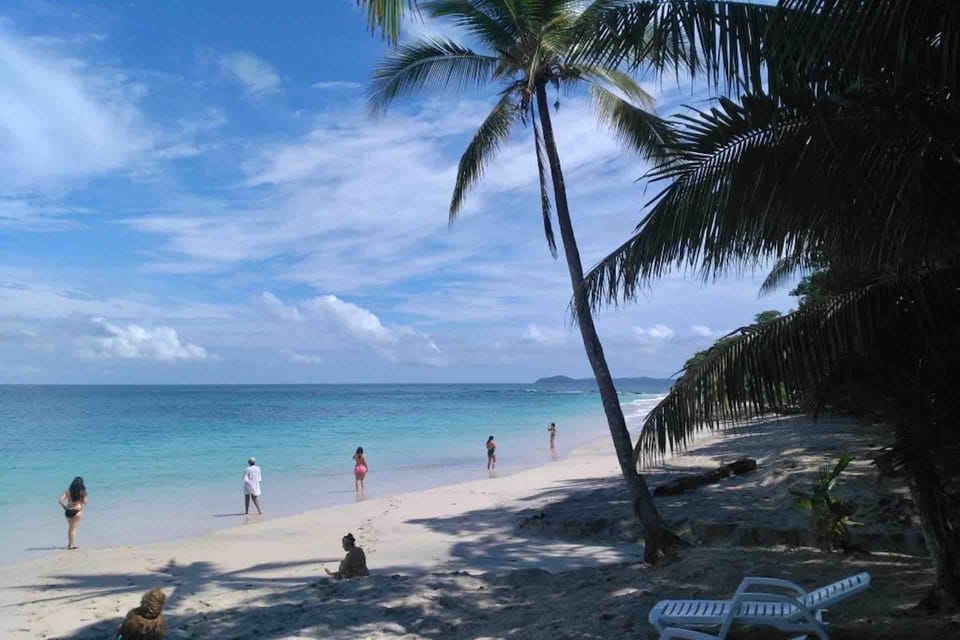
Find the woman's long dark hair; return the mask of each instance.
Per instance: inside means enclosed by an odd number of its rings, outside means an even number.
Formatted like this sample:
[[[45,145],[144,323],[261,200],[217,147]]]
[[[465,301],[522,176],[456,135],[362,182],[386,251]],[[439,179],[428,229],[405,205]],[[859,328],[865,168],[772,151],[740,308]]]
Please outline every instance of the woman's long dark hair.
[[[492,435],[488,437],[487,443],[490,443],[494,438],[494,436]]]
[[[88,495],[82,477],[74,477],[74,479],[70,485],[68,491],[71,501],[76,502],[80,502]]]
[[[364,453],[364,451],[362,446],[361,446],[357,448],[355,455],[363,455]]]

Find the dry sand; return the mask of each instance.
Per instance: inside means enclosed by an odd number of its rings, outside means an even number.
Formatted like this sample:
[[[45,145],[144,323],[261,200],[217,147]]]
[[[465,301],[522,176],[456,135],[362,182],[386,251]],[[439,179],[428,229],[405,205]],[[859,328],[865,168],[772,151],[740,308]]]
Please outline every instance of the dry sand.
[[[136,547],[67,551],[0,570],[0,638],[106,638],[145,590],[159,585],[167,594],[168,638],[587,638],[656,637],[645,616],[654,602],[663,597],[722,597],[732,591],[743,574],[788,577],[810,587],[866,568],[874,577],[873,589],[832,614],[840,638],[960,637],[960,620],[907,617],[906,610],[933,580],[903,485],[890,481],[879,487],[867,457],[885,442],[884,432],[839,419],[814,424],[801,418],[743,428],[731,437],[702,439],[694,450],[671,459],[649,477],[653,486],[680,472],[707,469],[747,454],[759,460],[755,473],[657,502],[675,527],[698,546],[660,567],[640,564],[642,554],[607,439],[577,451],[564,460],[513,475],[384,498],[277,519],[251,517],[246,525],[195,538]],[[806,516],[792,508],[789,490],[807,485],[817,464],[833,460],[845,450],[857,457],[838,492],[856,504],[854,537],[875,553],[844,556],[805,548]],[[343,554],[338,539],[351,530],[366,551],[372,577],[338,584],[323,577],[323,564],[334,568]]]

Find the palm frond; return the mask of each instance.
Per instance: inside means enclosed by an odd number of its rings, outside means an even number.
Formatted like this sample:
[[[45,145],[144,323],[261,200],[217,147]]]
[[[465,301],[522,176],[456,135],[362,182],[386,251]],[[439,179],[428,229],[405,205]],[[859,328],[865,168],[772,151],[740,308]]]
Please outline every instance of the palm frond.
[[[400,36],[401,30],[401,22],[406,9],[415,15],[417,11],[417,0],[357,0],[357,5],[367,9],[367,17],[368,27],[372,33],[380,30],[382,36],[392,44],[396,44]]]
[[[420,4],[422,9],[427,15],[436,18],[448,18],[458,27],[466,31],[494,50],[507,51],[513,47],[522,35],[516,22],[510,19],[510,14],[504,11],[502,4],[492,0],[426,0]]]
[[[780,289],[801,271],[805,269],[808,262],[805,257],[799,256],[791,256],[778,260],[771,269],[771,270],[764,280],[759,290],[759,295],[764,296],[769,295]]]
[[[633,104],[648,111],[653,111],[655,107],[655,99],[648,93],[629,75],[617,69],[595,65],[579,64],[570,65],[571,70],[576,73],[578,78],[582,78],[597,84],[603,85],[617,90]]]
[[[658,74],[688,74],[706,79],[714,86],[762,90],[767,79],[763,53],[767,28],[780,8],[736,1],[678,0],[648,0],[605,9],[584,22],[584,26],[577,30],[575,48],[579,60],[613,66],[624,63],[636,69],[651,69]]]
[[[915,346],[906,352],[934,354],[943,335],[953,338],[960,320],[960,269],[952,267],[894,281],[882,281],[799,310],[768,323],[745,329],[689,367],[646,419],[634,451],[636,461],[646,464],[663,457],[666,453],[684,449],[700,432],[726,429],[740,421],[788,408],[803,400],[813,403],[836,372],[856,362],[882,361],[907,340]]]
[[[511,93],[503,96],[481,125],[464,152],[459,162],[456,181],[450,205],[449,218],[451,225],[456,218],[461,208],[467,192],[480,180],[487,165],[492,159],[500,146],[509,136],[519,117],[518,107],[513,104]]]
[[[651,200],[635,235],[592,269],[585,280],[593,305],[632,298],[648,281],[673,268],[697,269],[705,279],[735,270],[752,269],[770,260],[826,255],[840,271],[882,273],[951,262],[960,241],[960,221],[941,212],[960,196],[960,185],[953,179],[960,143],[959,128],[950,123],[960,122],[958,104],[933,104],[925,97],[889,101],[884,97],[850,96],[844,101],[797,101],[797,105],[780,106],[769,96],[749,95],[739,105],[723,98],[715,109],[677,117],[677,142],[670,160],[646,175],[651,181],[669,184]]]
[[[957,53],[960,42],[960,4],[952,0],[846,0],[842,2],[818,0],[783,0],[782,5],[791,18],[779,22],[771,31],[777,36],[769,38],[767,56],[774,61],[774,69],[780,77],[777,83],[786,86],[796,83],[806,85],[812,82],[827,91],[857,83],[882,81],[894,89],[922,85],[939,85],[944,91],[956,92],[960,78],[960,57]]]
[[[450,40],[442,39],[427,39],[409,44],[402,44],[395,50],[390,52],[376,68],[367,94],[369,107],[375,112],[383,111],[397,98],[424,91],[439,93],[453,91],[458,91],[481,86],[491,79],[498,70],[500,62],[496,57],[479,54]]]
[[[549,184],[551,176],[550,169],[546,153],[545,144],[540,126],[536,119],[535,110],[531,109],[531,117],[533,121],[535,150],[537,161],[542,215],[545,235],[551,255],[556,259],[558,255],[552,221],[552,210],[549,192]]]
[[[663,162],[669,159],[672,145],[676,142],[673,128],[665,121],[599,85],[595,85],[590,88],[594,109],[599,121],[609,127],[620,141],[629,149],[639,154],[644,158],[653,159]]]

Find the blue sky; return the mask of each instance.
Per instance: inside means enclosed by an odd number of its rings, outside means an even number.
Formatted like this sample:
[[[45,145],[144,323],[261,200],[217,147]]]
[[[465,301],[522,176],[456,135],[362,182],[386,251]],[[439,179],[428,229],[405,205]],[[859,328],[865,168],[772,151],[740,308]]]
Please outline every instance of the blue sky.
[[[9,0],[0,9],[0,358],[0,383],[169,383],[448,381],[521,381],[559,373],[588,376],[589,369],[568,315],[569,283],[564,262],[552,260],[543,238],[536,189],[536,167],[529,132],[522,132],[501,153],[455,225],[448,229],[446,214],[459,152],[492,103],[487,95],[435,97],[405,102],[378,120],[364,109],[363,89],[372,67],[385,50],[351,0],[289,2],[271,5],[251,2],[75,3]],[[600,314],[597,325],[616,376],[672,374],[691,353],[767,308],[788,309],[793,300],[782,294],[758,300],[756,278],[728,279],[708,285],[677,273],[655,284],[648,300]],[[628,236],[650,194],[637,179],[647,168],[596,125],[585,99],[564,98],[555,120],[583,262],[590,266]],[[651,86],[663,114],[692,100],[689,90]],[[406,37],[444,32],[445,25],[411,23]]]

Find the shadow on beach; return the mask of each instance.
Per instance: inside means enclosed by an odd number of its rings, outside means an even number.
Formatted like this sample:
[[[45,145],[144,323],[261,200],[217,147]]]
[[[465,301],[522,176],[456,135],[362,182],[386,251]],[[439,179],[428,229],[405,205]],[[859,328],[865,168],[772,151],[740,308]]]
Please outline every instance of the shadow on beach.
[[[660,597],[716,597],[732,593],[741,576],[754,573],[791,578],[813,587],[867,568],[874,577],[874,588],[830,614],[835,639],[902,638],[907,631],[914,640],[947,637],[948,620],[908,617],[905,609],[919,598],[933,579],[928,559],[905,556],[838,557],[809,550],[738,549],[715,547],[691,549],[681,560],[659,567],[621,563],[582,568],[555,574],[531,568],[475,574],[464,572],[427,572],[419,568],[398,566],[374,571],[370,578],[341,582],[322,580],[290,585],[282,580],[258,581],[255,569],[223,575],[206,565],[172,568],[169,574],[182,580],[174,589],[167,616],[169,638],[276,639],[295,637],[319,638],[397,638],[462,639],[484,637],[518,637],[542,640],[561,638],[656,638],[656,633],[646,621],[646,613]],[[127,595],[123,607],[134,606],[143,587],[131,588],[128,581],[141,582],[146,576],[67,576],[71,586],[100,596],[104,591]],[[109,638],[120,618],[92,623],[69,637],[80,640]],[[205,599],[204,587],[230,588],[229,602],[213,609]],[[780,636],[733,634],[729,638],[771,638]]]

